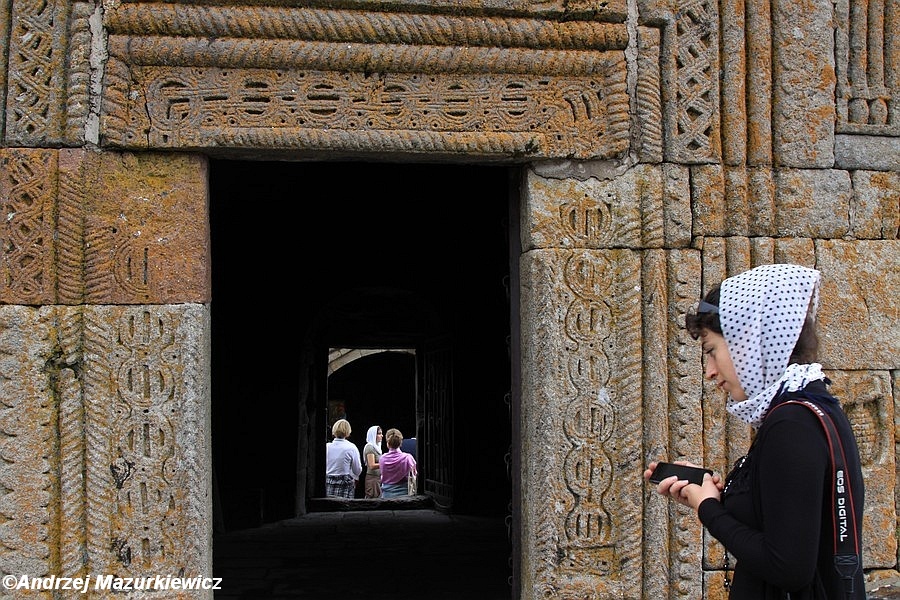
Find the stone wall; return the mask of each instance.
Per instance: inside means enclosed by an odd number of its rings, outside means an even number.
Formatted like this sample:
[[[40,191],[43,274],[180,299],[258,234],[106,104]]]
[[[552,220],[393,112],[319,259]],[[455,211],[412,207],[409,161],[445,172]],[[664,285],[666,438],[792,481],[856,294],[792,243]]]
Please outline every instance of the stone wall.
[[[722,552],[689,514],[650,493],[639,478],[644,464],[653,457],[690,458],[723,471],[747,447],[749,431],[725,415],[722,399],[702,383],[699,348],[681,329],[682,317],[704,290],[725,277],[766,261],[794,261],[823,271],[821,323],[824,332],[822,361],[859,434],[867,479],[865,567],[872,579],[897,573],[895,403],[900,365],[900,113],[900,22],[889,2],[756,0],[611,2],[534,0],[397,1],[389,11],[378,3],[323,1],[308,9],[286,1],[267,3],[11,0],[0,4],[0,35],[9,47],[0,70],[4,221],[0,286],[3,439],[1,573],[59,577],[132,571],[211,574],[209,315],[209,252],[206,157],[371,158],[505,163],[522,167],[521,362],[517,575],[522,599],[722,597]]]

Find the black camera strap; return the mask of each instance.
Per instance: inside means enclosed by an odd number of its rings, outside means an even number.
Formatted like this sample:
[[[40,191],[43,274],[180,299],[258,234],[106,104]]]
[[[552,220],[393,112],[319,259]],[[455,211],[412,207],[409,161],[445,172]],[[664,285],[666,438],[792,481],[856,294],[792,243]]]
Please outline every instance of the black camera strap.
[[[854,577],[861,565],[860,557],[859,538],[856,526],[856,511],[848,474],[845,467],[846,463],[843,445],[841,439],[831,418],[821,407],[807,400],[787,400],[772,409],[788,404],[795,404],[808,406],[818,418],[824,429],[832,463],[832,483],[831,487],[832,497],[834,540],[834,561],[835,567],[840,576],[847,598],[852,598],[854,591]]]

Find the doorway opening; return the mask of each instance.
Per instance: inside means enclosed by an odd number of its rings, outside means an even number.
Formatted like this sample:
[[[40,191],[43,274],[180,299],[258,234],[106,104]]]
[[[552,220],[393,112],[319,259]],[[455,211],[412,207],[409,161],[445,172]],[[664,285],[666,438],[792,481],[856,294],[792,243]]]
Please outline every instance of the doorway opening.
[[[210,202],[212,278],[212,438],[217,530],[231,531],[291,519],[309,510],[309,501],[322,493],[327,404],[336,389],[343,389],[353,441],[363,447],[367,427],[376,424],[419,436],[424,466],[428,450],[445,460],[431,466],[424,492],[446,497],[454,512],[508,519],[513,509],[512,448],[513,401],[511,367],[511,264],[515,211],[517,171],[501,166],[330,162],[240,161],[215,159],[210,161]],[[409,349],[413,352],[380,352],[356,361],[328,376],[328,352],[334,349]],[[434,371],[435,344],[440,343],[442,370]],[[442,402],[446,412],[434,419],[434,402]],[[446,474],[435,475],[447,461],[453,465]],[[435,377],[444,378],[434,398]]]
[[[361,452],[362,473],[356,485],[355,499],[365,498],[366,460],[362,452],[367,442],[367,432],[372,427],[377,427],[384,433],[395,427],[404,435],[405,451],[409,451],[416,459],[417,452],[408,443],[414,444],[417,436],[416,401],[417,382],[416,363],[416,352],[414,348],[331,348],[329,352],[328,366],[326,438],[330,439],[331,426],[341,417],[356,425],[350,438]],[[387,446],[383,439],[379,450],[386,452]]]

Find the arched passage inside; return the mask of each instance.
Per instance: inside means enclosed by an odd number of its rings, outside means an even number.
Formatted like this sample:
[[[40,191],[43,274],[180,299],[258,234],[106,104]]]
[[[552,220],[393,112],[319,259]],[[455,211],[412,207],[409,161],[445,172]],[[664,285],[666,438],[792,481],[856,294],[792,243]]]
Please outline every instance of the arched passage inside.
[[[308,498],[297,492],[318,465],[303,459],[305,450],[323,448],[326,440],[323,416],[329,350],[336,348],[410,348],[416,354],[382,353],[349,365],[335,382],[349,394],[378,396],[374,403],[391,402],[371,390],[392,388],[411,366],[397,357],[413,358],[415,403],[421,408],[425,391],[423,359],[430,342],[440,336],[452,354],[453,434],[446,442],[454,459],[452,512],[507,519],[513,509],[510,465],[512,460],[511,304],[510,199],[516,197],[517,172],[505,166],[211,160],[210,197],[212,263],[212,441],[216,488],[215,515],[218,530],[230,531],[289,519],[308,509],[317,485],[306,486]],[[364,445],[366,428],[378,419],[368,406],[356,422],[350,410],[354,441]],[[384,413],[389,421],[405,410],[400,399]],[[421,432],[421,413],[402,422]]]
[[[414,291],[380,287],[350,289],[330,298],[320,312],[312,318],[311,329],[304,337],[310,346],[306,368],[314,374],[301,383],[300,427],[311,427],[325,438],[307,448],[300,439],[299,455],[308,460],[307,481],[298,480],[297,501],[308,510],[326,510],[335,503],[324,500],[324,441],[331,441],[331,425],[339,418],[347,419],[353,428],[350,439],[361,452],[366,442],[366,432],[371,425],[379,425],[385,433],[392,428],[398,428],[406,438],[422,438],[425,422],[424,344],[431,340],[448,336],[446,324],[430,305],[430,299]],[[364,498],[364,476],[357,482],[356,499]],[[420,459],[419,470],[424,482],[429,479],[428,470]],[[323,363],[323,353],[327,350],[327,362]]]

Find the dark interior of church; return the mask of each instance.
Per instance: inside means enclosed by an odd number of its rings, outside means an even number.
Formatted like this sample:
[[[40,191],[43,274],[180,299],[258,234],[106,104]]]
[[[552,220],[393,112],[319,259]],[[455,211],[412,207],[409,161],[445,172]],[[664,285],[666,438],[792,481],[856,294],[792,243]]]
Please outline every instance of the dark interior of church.
[[[368,426],[396,427],[406,436],[429,442],[421,422],[422,352],[430,337],[446,338],[452,351],[452,434],[452,502],[438,508],[459,515],[475,515],[509,523],[513,511],[512,446],[515,405],[512,368],[516,325],[511,308],[517,300],[511,284],[516,279],[517,217],[514,210],[518,171],[503,166],[353,162],[236,161],[210,160],[212,439],[214,478],[214,520],[217,535],[289,520],[308,511],[327,510],[315,502],[324,485],[316,481],[306,502],[298,501],[298,444],[302,409],[319,416],[306,443],[324,446],[331,438],[324,417],[338,405],[352,425],[350,440],[362,448]],[[320,355],[333,348],[368,350],[327,377],[304,409],[299,402],[305,349],[311,347]],[[322,474],[322,464],[308,466],[317,477]]]

